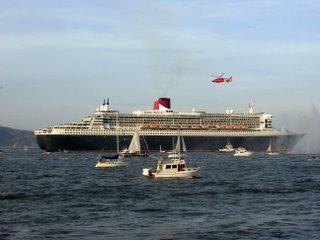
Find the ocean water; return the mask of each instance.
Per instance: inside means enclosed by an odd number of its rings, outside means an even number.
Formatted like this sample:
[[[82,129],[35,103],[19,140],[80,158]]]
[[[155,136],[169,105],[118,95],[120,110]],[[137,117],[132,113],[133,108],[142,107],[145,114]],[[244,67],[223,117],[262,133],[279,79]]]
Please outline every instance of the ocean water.
[[[146,179],[141,175],[142,169],[148,164],[155,165],[156,161],[152,158],[132,158],[127,168],[95,169],[95,165],[98,155],[94,153],[53,153],[45,155],[38,149],[25,151],[21,149],[9,149],[0,154],[0,239],[147,239],[320,239],[320,160],[308,155],[285,154],[276,156],[257,154],[250,158],[236,158],[229,154],[211,153],[189,153],[187,162],[190,167],[196,165],[201,167],[200,177],[192,179]]]

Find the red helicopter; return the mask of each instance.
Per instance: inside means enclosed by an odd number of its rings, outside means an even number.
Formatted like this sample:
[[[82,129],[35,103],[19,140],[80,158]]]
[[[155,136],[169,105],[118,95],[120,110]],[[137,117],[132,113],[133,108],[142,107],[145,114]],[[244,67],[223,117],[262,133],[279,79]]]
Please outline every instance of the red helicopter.
[[[232,76],[231,76],[227,78],[225,78],[223,77],[224,73],[222,73],[222,74],[218,76],[212,75],[211,76],[215,77],[214,81],[213,79],[212,82],[217,83],[221,83],[225,82],[228,83],[232,81]]]

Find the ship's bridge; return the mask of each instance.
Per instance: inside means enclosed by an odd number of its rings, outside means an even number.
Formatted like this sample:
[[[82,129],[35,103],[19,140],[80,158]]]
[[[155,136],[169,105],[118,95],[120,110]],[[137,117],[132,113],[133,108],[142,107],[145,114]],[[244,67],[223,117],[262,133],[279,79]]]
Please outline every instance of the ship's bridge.
[[[270,114],[261,114],[260,119],[260,128],[265,129],[271,129],[272,127],[272,115]]]
[[[137,116],[150,115],[156,116],[158,115],[162,116],[163,115],[175,115],[182,116],[180,115],[193,116],[199,116],[205,114],[205,112],[199,112],[195,111],[189,112],[175,112],[171,109],[167,109],[163,110],[139,110],[133,111],[133,115]]]
[[[173,115],[174,113],[175,112],[171,109],[166,109],[164,110],[139,110],[133,111],[133,115],[138,115],[136,116],[145,115]]]

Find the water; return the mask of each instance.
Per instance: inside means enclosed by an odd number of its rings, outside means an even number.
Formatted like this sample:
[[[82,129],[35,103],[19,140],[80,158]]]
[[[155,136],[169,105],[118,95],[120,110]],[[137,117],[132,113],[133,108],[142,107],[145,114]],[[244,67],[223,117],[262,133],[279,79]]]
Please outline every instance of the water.
[[[272,156],[257,154],[251,158],[236,158],[231,155],[215,153],[189,153],[188,162],[190,166],[197,165],[202,167],[200,177],[195,179],[173,180],[146,179],[140,174],[146,165],[146,158],[132,159],[129,168],[95,169],[97,154],[91,153],[52,153],[48,155],[41,154],[40,150],[20,150],[10,149],[0,155],[0,239],[212,239],[318,239],[320,235],[320,160],[313,159],[308,155],[286,155]],[[149,162],[154,164],[155,160],[149,158]]]

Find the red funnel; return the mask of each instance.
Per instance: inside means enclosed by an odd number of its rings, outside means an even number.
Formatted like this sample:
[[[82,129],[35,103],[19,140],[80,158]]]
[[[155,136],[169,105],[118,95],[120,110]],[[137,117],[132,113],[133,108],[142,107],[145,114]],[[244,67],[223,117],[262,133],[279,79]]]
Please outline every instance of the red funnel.
[[[154,102],[154,105],[153,110],[159,110],[159,105],[160,105],[166,108],[170,109],[171,107],[170,103],[170,99],[168,98],[160,98]]]

